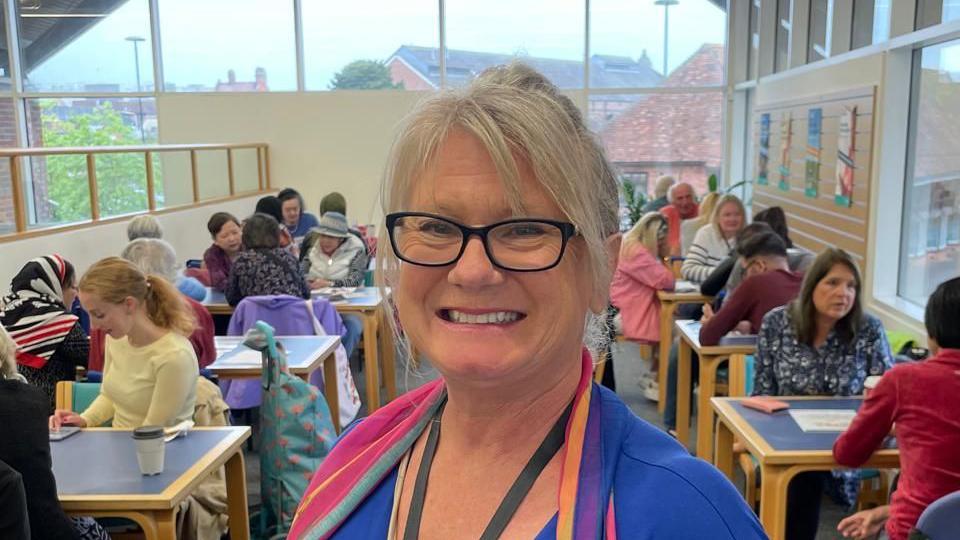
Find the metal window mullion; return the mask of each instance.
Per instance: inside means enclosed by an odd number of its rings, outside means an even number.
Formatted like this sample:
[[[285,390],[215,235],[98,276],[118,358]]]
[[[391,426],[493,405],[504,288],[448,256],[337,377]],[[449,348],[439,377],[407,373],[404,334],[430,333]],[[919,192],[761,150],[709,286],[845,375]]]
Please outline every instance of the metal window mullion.
[[[29,142],[27,127],[26,102],[23,96],[22,57],[19,42],[19,34],[17,0],[5,0],[4,4],[7,39],[9,74],[11,81],[11,96],[13,103],[16,145],[20,147],[29,147]],[[37,216],[32,178],[32,160],[21,157],[19,165],[20,178],[14,178],[14,171],[10,170],[11,182],[19,182],[22,201],[21,207],[26,209],[27,215],[23,217],[27,225],[37,222]]]
[[[912,215],[911,207],[913,200],[913,192],[914,166],[916,159],[916,140],[919,124],[919,105],[923,48],[918,48],[913,51],[909,95],[909,108],[907,124],[906,155],[902,186],[902,214],[900,230],[900,242],[899,263],[896,270],[896,296],[901,297],[902,282],[906,277],[906,272],[909,261],[909,250],[910,238],[912,233],[910,220]],[[920,240],[922,246],[925,252],[927,239],[925,234]]]
[[[165,90],[165,84],[162,57],[158,0],[149,0],[149,9],[151,33],[151,47],[153,62],[154,84],[154,97]]]
[[[301,92],[305,91],[305,74],[304,51],[304,41],[302,11],[302,0],[293,0],[294,26],[295,54],[297,83],[297,91]]]
[[[446,63],[445,59],[446,55],[446,38],[445,25],[446,21],[445,0],[438,0],[439,48],[440,89],[446,88]]]
[[[587,94],[587,115],[589,111],[590,71],[590,24],[591,20],[590,15],[590,0],[585,0],[584,5],[585,10],[584,53],[584,66],[583,71],[584,83],[583,87]]]

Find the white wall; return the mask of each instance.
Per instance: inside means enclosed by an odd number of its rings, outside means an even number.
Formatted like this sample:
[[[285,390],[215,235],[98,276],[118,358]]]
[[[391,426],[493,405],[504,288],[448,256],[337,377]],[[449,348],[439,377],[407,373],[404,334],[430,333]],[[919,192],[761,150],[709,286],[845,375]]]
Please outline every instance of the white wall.
[[[304,195],[308,212],[317,213],[321,197],[331,191],[342,192],[348,201],[348,217],[352,223],[373,223],[381,217],[378,198],[382,170],[399,122],[425,94],[420,92],[339,91],[308,93],[216,94],[161,94],[157,104],[161,143],[188,143],[265,142],[269,144],[273,188],[294,187]],[[220,178],[223,174],[208,163],[201,167],[201,185],[209,178]]]
[[[127,220],[113,223],[16,241],[0,243],[0,289],[5,294],[12,278],[28,259],[51,253],[58,253],[75,265],[81,275],[89,265],[104,257],[119,254],[127,242],[126,234]],[[157,215],[164,231],[164,239],[171,243],[176,251],[179,260],[184,261],[193,258],[202,258],[203,252],[212,243],[205,225],[211,214],[217,211],[224,211],[232,213],[241,219],[253,211],[257,197],[248,197],[214,205],[209,205]]]

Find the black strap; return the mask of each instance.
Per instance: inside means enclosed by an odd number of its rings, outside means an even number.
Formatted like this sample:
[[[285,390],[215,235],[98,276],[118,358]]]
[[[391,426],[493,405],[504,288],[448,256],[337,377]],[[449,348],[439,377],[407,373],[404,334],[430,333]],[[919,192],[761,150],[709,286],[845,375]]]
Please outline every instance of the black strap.
[[[565,429],[573,407],[571,402],[548,433],[508,491],[480,538],[482,540],[494,540],[500,537],[540,474],[562,446],[565,440]],[[418,472],[404,534],[404,540],[416,540],[418,537],[426,493],[427,481],[435,454],[440,432],[440,418],[443,408],[442,404],[437,413],[437,417],[432,422],[421,464]]]

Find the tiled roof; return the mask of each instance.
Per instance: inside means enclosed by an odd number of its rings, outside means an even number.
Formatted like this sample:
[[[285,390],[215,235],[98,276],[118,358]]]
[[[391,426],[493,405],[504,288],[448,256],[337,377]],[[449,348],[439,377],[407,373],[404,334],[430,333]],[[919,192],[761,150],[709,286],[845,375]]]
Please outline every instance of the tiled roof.
[[[960,77],[950,73],[933,69],[922,69],[921,74],[921,88],[916,147],[914,183],[922,184],[941,179],[948,179],[960,177],[960,112]]]
[[[722,158],[722,93],[717,91],[704,93],[666,94],[649,94],[607,124],[600,133],[610,159],[615,162],[628,163],[659,162],[692,162],[703,163],[708,167],[718,167]],[[722,85],[723,80],[724,45],[705,44],[662,83],[663,87]]]
[[[542,73],[561,88],[583,88],[583,65],[581,61],[553,59],[528,56],[446,49],[447,82],[450,87],[464,85],[487,67],[508,63],[517,58]],[[662,76],[653,69],[648,58],[644,56],[637,60],[627,57],[595,55],[591,58],[591,87],[651,87],[660,85]],[[437,48],[403,45],[391,56],[389,62],[395,58],[402,59],[435,87],[440,87],[439,52]]]

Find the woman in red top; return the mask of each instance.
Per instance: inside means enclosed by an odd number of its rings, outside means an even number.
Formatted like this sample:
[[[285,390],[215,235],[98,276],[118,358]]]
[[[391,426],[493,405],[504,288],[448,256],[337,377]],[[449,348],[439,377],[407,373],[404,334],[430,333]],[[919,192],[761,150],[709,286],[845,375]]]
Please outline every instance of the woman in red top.
[[[894,427],[900,452],[901,474],[898,488],[892,496],[886,530],[892,540],[906,539],[923,510],[935,500],[960,488],[960,417],[956,413],[960,408],[960,323],[960,277],[941,284],[929,298],[925,314],[925,324],[933,357],[921,362],[898,365],[884,374],[877,386],[864,401],[851,426],[838,439],[833,448],[834,457],[840,465],[857,467],[864,464]]]

